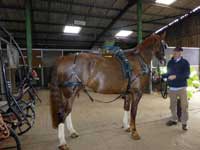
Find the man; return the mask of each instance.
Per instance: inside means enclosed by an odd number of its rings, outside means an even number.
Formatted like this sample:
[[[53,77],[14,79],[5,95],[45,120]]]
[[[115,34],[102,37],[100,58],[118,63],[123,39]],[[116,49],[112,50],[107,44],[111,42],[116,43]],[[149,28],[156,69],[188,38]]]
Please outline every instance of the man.
[[[187,130],[188,112],[188,104],[186,86],[187,88],[187,79],[189,78],[190,72],[190,65],[187,60],[182,57],[182,55],[183,49],[180,47],[176,47],[173,51],[173,55],[172,59],[168,62],[167,67],[167,73],[163,75],[163,78],[167,78],[168,80],[169,89],[170,105],[171,115],[172,115],[170,119],[166,124],[168,126],[176,125],[177,123],[178,118],[177,115],[177,97],[179,97],[181,102],[181,118],[182,128],[183,130]]]

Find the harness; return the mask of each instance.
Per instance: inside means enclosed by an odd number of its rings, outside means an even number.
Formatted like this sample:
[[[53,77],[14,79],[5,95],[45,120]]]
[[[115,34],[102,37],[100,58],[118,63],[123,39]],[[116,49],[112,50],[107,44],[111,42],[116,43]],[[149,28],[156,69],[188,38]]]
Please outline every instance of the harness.
[[[140,65],[142,71],[142,75],[149,75],[151,71],[150,66],[147,64],[146,63],[142,55],[138,53],[136,54],[135,54],[138,61]]]
[[[129,91],[131,87],[131,84],[140,76],[135,76],[132,80],[132,68],[128,60],[124,54],[124,52],[120,49],[119,49],[115,51],[114,55],[120,62],[122,66],[123,71],[125,79],[129,80],[128,81],[127,88],[125,92],[120,94],[119,96],[114,99],[110,101],[105,102],[100,100],[95,99],[95,100],[93,99],[86,88],[83,84],[81,80],[76,73],[75,70],[77,58],[79,54],[77,53],[75,56],[73,63],[72,70],[70,78],[71,81],[66,81],[63,83],[59,85],[62,87],[71,87],[75,92],[75,89],[80,88],[82,88],[84,92],[89,98],[92,102],[97,101],[95,102],[104,103],[110,103],[116,101],[116,100],[129,94]],[[147,74],[149,74],[150,70],[149,66],[145,63],[144,59],[139,53],[137,54],[136,55],[138,60],[141,66],[142,70],[142,75]]]
[[[122,73],[123,71],[124,78],[128,80],[128,83],[127,88],[125,93],[128,93],[131,86],[131,85],[132,69],[133,71],[132,67],[129,62],[125,55],[123,50],[122,50],[117,46],[105,46],[104,48],[114,55],[115,59],[116,57],[117,59],[120,63],[122,68]]]
[[[124,53],[125,52],[118,47],[116,46],[106,46],[105,48],[110,51],[113,55],[114,53],[115,58],[117,58],[120,63],[122,67],[123,73],[125,78],[127,79],[131,78],[132,74],[132,68],[129,62]]]
[[[72,87],[73,88],[79,86],[83,86],[81,79],[79,78],[75,71],[76,63],[77,58],[79,54],[77,53],[76,53],[73,64],[72,69],[72,70],[70,78],[72,81],[65,81],[64,83],[60,84],[60,86],[67,87]]]

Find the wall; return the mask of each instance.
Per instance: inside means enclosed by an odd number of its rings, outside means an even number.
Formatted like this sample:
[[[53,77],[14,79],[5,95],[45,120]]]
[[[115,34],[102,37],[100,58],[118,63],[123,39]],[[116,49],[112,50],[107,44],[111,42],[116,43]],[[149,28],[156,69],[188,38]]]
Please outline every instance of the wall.
[[[176,46],[193,47],[200,47],[200,13],[196,13],[198,14],[194,14],[189,17],[184,19],[178,23],[174,25],[168,29],[167,28],[167,33],[166,42],[167,42],[169,46]]]

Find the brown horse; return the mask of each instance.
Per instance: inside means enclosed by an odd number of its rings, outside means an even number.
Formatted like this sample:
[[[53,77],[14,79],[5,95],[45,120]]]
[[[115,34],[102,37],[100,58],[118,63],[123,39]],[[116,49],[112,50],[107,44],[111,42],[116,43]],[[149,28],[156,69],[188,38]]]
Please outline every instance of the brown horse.
[[[72,106],[76,96],[83,87],[87,87],[91,89],[95,92],[107,94],[120,94],[126,92],[127,88],[128,81],[124,77],[120,62],[115,58],[106,58],[96,54],[86,53],[81,53],[78,55],[73,54],[66,56],[60,57],[56,62],[53,71],[52,76],[50,96],[50,102],[52,117],[53,125],[54,129],[58,127],[58,136],[60,143],[59,149],[64,150],[68,150],[65,138],[64,129],[64,124],[65,122],[69,130],[71,137],[78,137],[78,134],[73,127],[71,117]],[[131,80],[130,88],[128,92],[124,97],[124,111],[123,126],[126,131],[131,131],[132,139],[140,139],[139,135],[136,129],[136,119],[137,107],[140,100],[142,96],[142,92],[145,86],[147,86],[149,81],[149,73],[145,74],[143,73],[144,65],[148,66],[150,63],[153,55],[157,57],[160,61],[164,61],[164,51],[162,43],[163,37],[158,35],[152,35],[144,40],[143,43],[138,45],[136,49],[137,52],[127,52],[126,55],[133,69]],[[128,116],[129,111],[131,105],[130,117],[131,115],[130,124]],[[63,86],[64,83],[67,83],[67,85]]]

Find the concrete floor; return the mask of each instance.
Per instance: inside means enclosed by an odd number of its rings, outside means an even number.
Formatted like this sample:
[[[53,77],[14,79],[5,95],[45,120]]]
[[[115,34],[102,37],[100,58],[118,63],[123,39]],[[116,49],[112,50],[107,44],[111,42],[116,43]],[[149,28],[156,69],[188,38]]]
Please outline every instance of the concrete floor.
[[[119,100],[113,103],[109,104],[91,103],[87,96],[83,92],[76,101],[73,110],[72,117],[75,129],[80,133],[80,137],[72,140],[66,130],[67,140],[68,144],[72,150],[148,150],[199,150],[200,148],[200,99],[198,98],[200,94],[197,94],[190,102],[189,115],[190,113],[189,128],[187,132],[182,131],[180,124],[173,127],[166,127],[165,124],[170,114],[168,107],[169,107],[169,100],[162,99],[160,95],[155,94],[149,95],[144,95],[139,105],[139,108],[137,120],[137,125],[138,131],[141,137],[141,140],[137,141],[132,140],[130,134],[123,131],[122,129],[123,101]],[[21,137],[21,141],[23,146],[23,150],[53,150],[57,149],[58,142],[56,130],[52,129],[51,124],[51,117],[49,112],[48,97],[48,91],[40,91],[40,96],[43,100],[42,104],[37,104],[36,110],[37,114],[36,124],[31,130],[31,131]],[[101,95],[92,93],[93,97],[104,100],[110,100],[117,96],[115,95]]]

